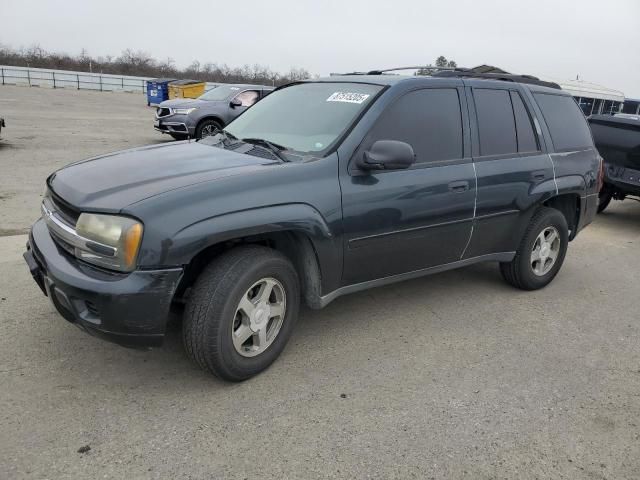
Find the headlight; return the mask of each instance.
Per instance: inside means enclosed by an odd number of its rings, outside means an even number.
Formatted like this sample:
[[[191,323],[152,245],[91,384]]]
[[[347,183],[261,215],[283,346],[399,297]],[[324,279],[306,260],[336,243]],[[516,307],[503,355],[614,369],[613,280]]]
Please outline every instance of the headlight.
[[[76,233],[87,240],[87,249],[76,248],[75,253],[77,257],[90,263],[108,268],[126,272],[134,270],[136,265],[136,259],[142,238],[143,228],[141,223],[131,218],[112,215],[81,213],[76,225]]]
[[[182,114],[187,115],[196,110],[197,108],[193,107],[195,108],[177,108],[173,109],[173,113],[176,114]]]

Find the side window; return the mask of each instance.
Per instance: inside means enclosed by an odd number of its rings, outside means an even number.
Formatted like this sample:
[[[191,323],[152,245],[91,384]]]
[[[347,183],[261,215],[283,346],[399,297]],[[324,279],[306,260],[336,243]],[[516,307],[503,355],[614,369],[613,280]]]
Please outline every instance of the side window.
[[[247,107],[251,106],[256,103],[259,98],[259,93],[256,91],[244,91],[237,95],[236,99],[241,101],[243,107]]]
[[[480,156],[497,155],[514,153],[518,152],[516,137],[516,128],[509,90],[483,89],[474,89],[473,93],[476,109],[480,142]]]
[[[546,123],[550,131],[552,141],[556,151],[565,151],[582,149],[593,147],[592,139],[588,125],[584,115],[572,97],[560,95],[535,93],[534,96],[541,110]]]
[[[518,152],[535,152],[540,150],[539,146],[536,134],[535,134],[531,118],[519,93],[511,91],[511,97],[516,125],[517,136]]]
[[[438,89],[425,89],[409,92],[396,101],[385,110],[367,136],[364,144],[368,149],[376,140],[396,140],[406,142],[412,146],[416,155],[416,163],[426,163],[446,160],[459,159],[463,157],[463,144],[461,110],[457,89],[451,88],[440,88]]]

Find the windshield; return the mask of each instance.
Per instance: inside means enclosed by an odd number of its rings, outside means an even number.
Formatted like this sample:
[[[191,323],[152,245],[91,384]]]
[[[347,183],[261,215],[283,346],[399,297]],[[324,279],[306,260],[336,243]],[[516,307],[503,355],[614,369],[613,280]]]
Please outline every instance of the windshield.
[[[198,98],[202,100],[213,101],[220,101],[225,100],[238,93],[244,89],[240,88],[242,87],[229,85],[215,87],[206,92],[199,97]]]
[[[365,109],[382,87],[377,85],[350,83],[319,83],[302,83],[278,90],[258,102],[226,127],[226,131],[239,139],[248,138],[259,138],[298,152],[319,155],[328,150],[350,126],[359,113]]]

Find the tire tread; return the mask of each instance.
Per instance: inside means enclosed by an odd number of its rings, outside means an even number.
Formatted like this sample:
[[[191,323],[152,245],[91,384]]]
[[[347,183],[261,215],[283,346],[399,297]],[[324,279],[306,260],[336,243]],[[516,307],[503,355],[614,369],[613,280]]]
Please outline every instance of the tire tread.
[[[540,207],[531,218],[514,256],[512,262],[504,262],[500,263],[500,272],[507,283],[519,289],[526,290],[532,290],[540,287],[533,286],[526,278],[522,269],[523,262],[522,257],[529,254],[527,247],[531,235],[533,231],[539,229],[541,219],[553,215],[558,214],[562,215],[558,210],[547,207]],[[564,255],[560,262],[564,260]]]
[[[227,366],[223,365],[219,343],[221,322],[210,320],[213,313],[219,313],[224,307],[232,291],[249,266],[265,258],[283,260],[290,265],[289,260],[278,251],[263,246],[244,246],[235,248],[215,259],[203,270],[194,285],[184,313],[183,328],[183,342],[187,355],[202,369],[220,378],[231,380],[241,380],[247,376],[242,372],[235,371]]]

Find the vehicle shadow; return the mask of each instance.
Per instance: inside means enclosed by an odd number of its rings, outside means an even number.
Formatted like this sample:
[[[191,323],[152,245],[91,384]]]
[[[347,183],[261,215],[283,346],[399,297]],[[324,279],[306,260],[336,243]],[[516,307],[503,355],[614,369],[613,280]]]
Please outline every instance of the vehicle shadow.
[[[414,329],[415,319],[410,320],[397,313],[407,308],[425,312],[425,328],[429,328],[428,321],[432,311],[428,308],[422,309],[437,299],[451,304],[463,302],[469,291],[474,290],[480,295],[493,295],[502,291],[516,291],[502,280],[496,264],[486,263],[394,284],[348,295],[337,299],[322,310],[314,310],[302,305],[298,323],[291,340],[280,358],[268,372],[287,371],[287,366],[308,362],[307,357],[322,358],[335,338],[361,335],[365,337],[377,338],[380,331],[388,329],[391,321],[395,330],[409,332]],[[199,383],[208,378],[218,385],[230,385],[202,372],[189,361],[183,347],[181,334],[182,322],[180,312],[175,312],[170,320],[163,348],[151,352],[149,360],[179,371],[180,382],[184,383],[193,379]],[[365,341],[362,346],[354,345],[353,348],[361,348],[364,353],[368,348]],[[372,310],[376,311],[375,315],[370,314]]]
[[[602,225],[612,228],[621,228],[629,227],[637,231],[640,226],[640,201],[633,198],[628,198],[623,201],[612,201],[611,205],[603,212],[597,215],[594,224]]]
[[[367,342],[379,340],[379,332],[389,328],[391,322],[395,331],[410,333],[415,327],[416,318],[409,318],[397,313],[405,309],[421,312],[419,322],[424,322],[424,328],[429,328],[435,316],[427,305],[439,298],[441,302],[460,302],[471,289],[490,292],[511,288],[504,284],[495,265],[481,264],[458,270],[407,281],[341,297],[322,310],[301,309],[299,320],[291,340],[280,357],[269,370],[239,385],[263,385],[276,382],[304,381],[314,363],[319,371],[336,367],[332,361],[324,362],[328,349],[334,348],[336,342],[344,344],[345,338],[361,337],[364,341],[351,347],[356,355],[370,355]],[[219,389],[237,388],[238,384],[223,381],[197,367],[188,358],[182,343],[181,326],[181,312],[172,313],[162,347],[147,351],[128,349],[91,338],[80,332],[69,338],[69,324],[56,329],[52,343],[62,345],[70,363],[76,365],[92,365],[91,375],[105,385],[151,390],[161,387],[165,391],[200,392],[204,389],[214,392]],[[58,372],[60,380],[71,384],[82,382],[86,372],[72,369]]]

